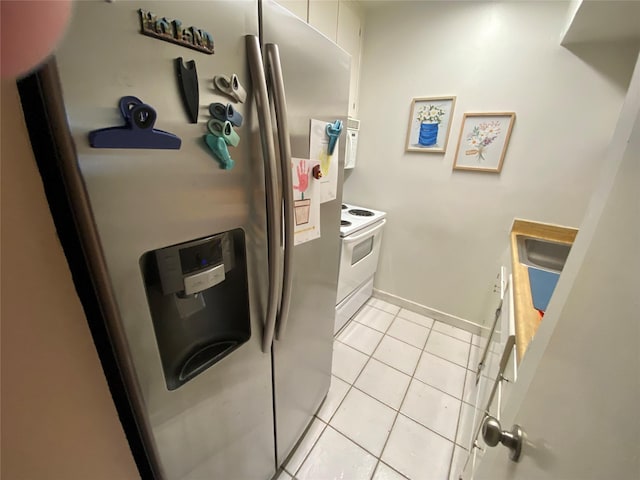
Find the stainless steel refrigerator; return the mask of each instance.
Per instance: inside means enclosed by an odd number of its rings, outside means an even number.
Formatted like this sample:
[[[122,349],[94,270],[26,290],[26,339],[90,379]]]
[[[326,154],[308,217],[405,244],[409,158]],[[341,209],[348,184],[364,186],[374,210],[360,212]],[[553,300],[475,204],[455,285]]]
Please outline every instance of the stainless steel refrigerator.
[[[338,272],[340,207],[345,141],[339,142],[338,197],[321,205],[321,238],[293,247],[289,156],[309,158],[309,119],[346,121],[350,57],[328,39],[271,1],[236,1],[77,2],[69,29],[56,54],[57,71],[45,86],[74,209],[112,342],[155,475],[168,479],[269,479],[282,466],[322,403],[330,383],[333,323]],[[149,121],[149,111],[131,119],[135,102],[119,110],[119,98],[134,96],[156,112],[155,128],[181,138],[180,149],[134,148],[93,148],[88,137],[91,131]],[[203,139],[210,119],[209,104],[230,103],[243,117],[237,146],[228,149],[234,161],[233,169],[222,168]],[[195,61],[199,94],[196,123],[192,123],[176,62],[181,56],[185,65]],[[158,17],[157,33],[166,35],[170,28],[197,27],[176,43],[141,34],[141,9]],[[236,101],[215,87],[214,76],[235,74],[247,93],[245,102]],[[211,35],[214,54],[184,46],[195,35]]]

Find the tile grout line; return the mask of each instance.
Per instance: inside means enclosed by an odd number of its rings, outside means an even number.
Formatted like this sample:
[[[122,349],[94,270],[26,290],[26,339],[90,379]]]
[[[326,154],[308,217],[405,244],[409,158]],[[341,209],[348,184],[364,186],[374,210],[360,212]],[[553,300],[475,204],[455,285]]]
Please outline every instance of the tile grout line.
[[[399,308],[395,314],[376,306],[372,304],[367,301],[366,305],[370,307],[390,314],[395,316],[396,315],[400,312],[402,308],[398,306],[395,305],[393,306]],[[394,305],[392,304],[388,303],[390,304],[388,305]]]
[[[452,394],[446,391],[439,387],[430,384],[416,377],[412,377],[412,379],[414,379],[422,384],[434,389],[450,397],[463,403],[467,403],[461,398],[459,398]],[[463,390],[464,392],[464,388],[463,386]],[[460,395],[463,396],[463,394]],[[429,352],[424,352],[427,353]]]
[[[385,334],[383,335],[367,360],[353,382],[349,382],[335,375],[336,377],[349,384],[349,387],[344,396],[334,411],[329,417],[326,423],[315,414],[313,419],[317,419],[325,424],[325,425],[315,441],[299,465],[294,474],[288,472],[295,480],[295,477],[302,467],[317,444],[320,438],[329,426],[331,421],[344,402],[351,389],[356,387],[353,386],[366,367],[372,357],[373,353],[378,346]],[[340,341],[336,336],[333,341],[337,341],[346,346],[356,351],[363,353],[349,345]],[[362,448],[364,448],[350,438],[346,437],[346,438]],[[346,324],[338,333],[340,336],[346,327]],[[387,329],[387,330],[395,320],[396,316],[394,316]],[[344,436],[341,432],[332,427],[330,427],[334,430]],[[333,367],[331,373],[333,376]],[[375,473],[375,467],[372,474]],[[367,449],[363,449],[369,453]]]
[[[424,352],[424,349],[433,330],[430,329],[425,341],[425,345],[422,349],[412,373],[410,381],[404,394],[401,402],[394,419],[380,454],[378,458],[378,463],[382,462],[382,457],[386,449],[392,432],[397,422],[398,416],[400,415],[400,411],[406,399],[412,381],[416,372],[421,359]]]
[[[459,365],[447,359],[426,351],[428,341],[433,331],[446,335],[446,334],[434,329],[436,320],[435,319],[428,336],[411,378],[411,383],[414,379],[419,382],[443,393],[459,401],[460,405],[456,420],[456,429],[453,441],[425,425],[421,422],[410,417],[400,411],[408,393],[408,387],[400,407],[398,410],[398,414],[418,424],[449,442],[453,445],[449,462],[448,473],[450,476],[455,449],[458,445],[456,441],[462,407],[465,402],[462,397],[459,399],[453,395],[429,384],[421,380],[415,376],[419,364],[425,353],[435,356],[455,365]],[[458,338],[449,336],[450,338],[454,338],[464,343],[468,343],[469,349],[467,353],[467,358],[466,365],[468,365],[469,357],[471,353],[472,337],[466,342]],[[463,380],[463,387],[461,396],[464,397],[466,374],[466,366],[465,368],[465,380]],[[394,427],[397,420],[397,416],[394,422]],[[383,451],[386,446],[385,444]]]
[[[328,423],[326,423],[315,415],[314,414],[312,422],[316,419],[325,424],[320,433],[309,449],[307,453],[302,460],[299,465],[296,469],[294,473],[288,472],[286,465],[284,468],[285,471],[295,479],[297,474],[300,470],[313,450],[317,444],[320,438],[328,426]],[[299,445],[295,448],[299,448],[300,444]]]
[[[446,395],[460,402],[460,408],[457,419],[456,424],[456,433],[453,441],[428,426],[404,413],[400,412],[400,409],[398,409],[399,414],[417,423],[433,433],[454,444],[454,449],[457,444],[455,440],[457,433],[457,427],[459,422],[461,409],[463,404],[466,403],[462,398],[458,398],[448,392],[445,391],[428,383],[423,381],[415,376],[415,372],[417,372],[417,364],[415,369],[414,374],[411,378],[412,382],[414,380],[433,389]],[[426,352],[426,341],[425,346],[422,353],[425,353],[436,356],[430,352]],[[464,381],[463,383],[463,392],[460,397],[464,397]],[[421,355],[418,361],[418,365],[422,357]],[[453,363],[456,365],[458,365],[453,362],[449,361],[449,363]],[[436,333],[442,333],[437,331],[436,331]],[[465,377],[466,380],[466,374]]]
[[[419,421],[398,410],[399,415],[400,415],[417,424],[434,434],[440,437],[450,443],[454,444],[454,446],[458,444],[446,437],[442,434],[425,425]]]
[[[373,356],[374,352],[370,355],[358,350],[350,345],[343,342],[337,339],[334,340],[340,343],[345,346],[357,352],[372,358],[377,361],[390,368],[398,372],[408,376],[423,384],[435,389],[467,404],[471,405],[470,403],[464,400],[464,382],[463,385],[463,392],[460,398],[457,397],[437,386],[435,386],[416,377],[412,376],[405,372]],[[466,378],[466,372],[474,372],[452,361],[430,352],[423,350],[420,351],[423,352],[445,361],[449,363],[465,370],[465,380]],[[331,374],[335,376],[346,383],[351,384],[350,381],[343,378],[333,373]],[[399,340],[406,345],[410,346],[419,350],[419,348]],[[420,360],[422,357],[422,353],[419,358]],[[394,336],[390,338],[396,339]],[[368,362],[368,360],[365,364],[365,367]],[[381,340],[384,339],[384,335]],[[426,349],[426,343],[425,346]]]
[[[374,350],[374,352],[370,355],[368,360],[363,367],[360,373],[347,392],[347,394],[352,390],[350,389],[355,389],[372,399],[384,405],[405,417],[417,423],[433,433],[441,437],[446,440],[455,444],[455,441],[452,441],[448,438],[424,424],[418,420],[414,419],[400,411],[403,402],[408,391],[409,386],[413,380],[428,386],[458,401],[462,404],[463,400],[454,396],[449,393],[444,391],[439,388],[422,381],[414,376],[418,366],[419,362],[422,357],[422,353],[430,353],[428,352],[424,352],[425,347],[432,329],[424,327],[429,331],[425,340],[425,346],[421,349],[418,347],[413,346],[422,352],[421,353],[415,366],[412,374],[410,375],[372,356],[377,349],[377,348],[384,338],[384,334],[383,336]],[[408,377],[409,377],[409,383],[407,386],[407,390],[400,403],[400,407],[396,408],[388,404],[365,391],[355,385],[355,384],[360,377],[361,373],[365,370],[367,366],[372,360],[376,361]],[[358,444],[360,446],[368,452],[374,454],[368,450],[364,447]],[[393,323],[393,320],[387,329],[387,332]],[[389,334],[385,332],[385,335],[389,335],[390,337],[396,339],[393,337]],[[337,408],[331,418],[337,413]],[[402,319],[402,317],[395,317],[394,321],[398,318]],[[354,443],[358,443],[351,439]],[[331,427],[335,429],[335,427]],[[395,424],[395,418],[394,421]]]
[[[401,415],[413,421],[439,436],[452,443],[453,447],[451,453],[451,458],[449,459],[448,478],[450,477],[453,460],[457,444],[456,442],[463,405],[465,403],[463,399],[466,385],[467,367],[469,365],[469,361],[473,344],[473,335],[470,335],[469,340],[465,341],[459,338],[449,335],[446,333],[435,330],[437,320],[431,318],[432,322],[428,334],[415,367],[411,376],[410,375],[410,380],[400,405],[396,411],[396,415],[389,431],[389,433],[381,451],[377,464],[374,470],[374,475],[377,470],[378,466],[382,460],[382,456],[386,448],[392,431],[397,421],[398,416]],[[433,331],[440,333],[448,337],[468,344],[467,360],[464,367],[465,371],[465,375],[463,381],[462,391],[460,400],[454,396],[422,381],[415,376],[418,366],[425,352],[455,365],[460,366],[456,363],[444,358],[430,352],[426,352],[427,343]],[[414,379],[421,383],[437,390],[455,399],[460,401],[460,405],[457,416],[456,423],[456,428],[453,441],[452,441],[418,421],[401,413],[401,409],[407,397],[410,385]],[[405,320],[417,325],[427,328],[423,325],[405,318],[399,316],[400,310],[396,315],[392,323],[398,318]],[[407,343],[400,339],[398,339],[392,335],[389,335],[390,337],[400,341],[408,345],[415,346]],[[380,361],[385,365],[389,366],[391,368],[395,368],[386,364],[387,363]],[[389,465],[387,465],[395,471],[397,471],[394,468]],[[370,358],[373,358],[373,352]],[[387,329],[388,332],[391,325]],[[372,308],[376,308],[373,305]]]
[[[368,356],[366,361],[361,369],[354,379],[350,384],[350,387],[347,393],[343,399],[347,396],[351,388],[355,387],[355,384],[360,377],[373,357],[373,355],[386,335],[386,333],[393,323],[397,317],[397,314],[392,320],[373,350],[372,350],[371,354],[364,354]],[[330,422],[339,408],[339,407],[338,408],[331,417]],[[339,404],[342,405],[342,402]]]
[[[333,430],[337,433],[356,445],[377,460],[374,469],[372,473],[372,477],[374,476],[377,469],[379,463],[383,463],[396,472],[404,478],[409,479],[403,474],[402,474],[395,469],[384,462],[382,462],[379,456],[377,456],[354,440],[333,426],[331,425],[327,425],[327,428],[331,428]]]
[[[340,379],[346,382],[344,383],[349,383],[349,387],[347,391],[342,399],[334,411],[329,418],[323,431],[307,454],[297,470],[296,473],[300,470],[310,454],[322,434],[326,429],[326,428],[330,427],[344,437],[364,450],[375,458],[379,460],[379,457],[373,454],[353,440],[337,430],[337,429],[330,425],[330,423],[333,419],[340,408],[344,402],[350,391],[355,388],[359,391],[362,391],[355,386],[355,384],[360,377],[362,373],[366,367],[373,357],[373,354],[376,350],[380,344],[386,333],[397,317],[397,313],[393,318],[389,325],[376,345],[371,354],[368,355],[360,351],[349,345],[342,342],[335,337],[334,338],[334,342],[337,341],[348,347],[368,356],[367,360],[364,364],[354,380],[351,383],[343,379]],[[375,466],[372,472],[372,476],[374,475],[377,467],[377,461]],[[337,378],[341,378],[339,377],[336,375]],[[374,399],[378,401],[380,400]]]
[[[395,314],[367,303],[369,307],[393,316],[391,321],[386,329],[382,331],[360,322],[356,319],[357,315],[351,320],[363,326],[375,331],[383,334],[370,354],[364,352],[336,338],[344,332],[344,327],[333,340],[367,357],[366,361],[352,382],[346,380],[337,375],[332,372],[332,375],[350,385],[344,396],[326,422],[315,414],[314,418],[324,424],[320,433],[301,462],[294,475],[285,467],[282,469],[295,480],[298,473],[316,446],[320,438],[326,431],[328,427],[361,448],[366,452],[374,457],[377,461],[371,475],[374,476],[381,462],[383,464],[406,479],[407,477],[381,459],[399,415],[409,419],[419,425],[453,444],[452,457],[449,463],[449,472],[450,472],[454,453],[457,443],[447,438],[418,421],[400,412],[400,410],[406,399],[411,383],[414,379],[419,382],[460,401],[460,408],[458,415],[456,430],[456,438],[463,404],[467,402],[454,396],[415,377],[418,366],[425,353],[427,353],[462,368],[468,369],[450,360],[430,352],[426,352],[426,346],[431,334],[434,330],[437,320],[426,317],[432,321],[430,327],[426,327],[425,325],[400,316],[401,307]],[[354,388],[374,400],[395,411],[395,416],[388,434],[379,455],[374,454],[354,440],[349,437],[338,430],[330,424],[338,411],[344,403],[345,399]],[[397,409],[389,405],[375,397],[360,389],[355,384],[360,378],[369,363],[371,363],[371,358],[392,369],[409,377],[409,383],[401,401]],[[373,356],[379,347],[386,335],[407,345],[420,350],[420,355],[411,375],[396,368]],[[427,328],[428,332],[422,349],[395,337],[387,332],[398,318],[424,328]],[[435,331],[448,337],[473,346],[473,335],[467,342],[461,339],[443,332]],[[466,364],[468,367],[469,356],[472,348],[469,348],[468,356]],[[463,392],[461,396],[464,398],[465,386],[463,383]]]
[[[464,340],[460,338],[438,330],[434,329],[437,322],[444,325],[449,325],[429,317],[424,316],[424,318],[431,320],[432,324],[428,327],[423,324],[404,317],[400,317],[399,313],[395,315],[394,320],[398,318],[402,320],[407,321],[413,324],[434,330],[438,333],[461,342],[476,346],[472,343],[473,339],[473,334],[457,327],[452,327],[462,331],[470,334],[471,336],[468,340]],[[363,325],[376,330],[378,330],[357,320],[358,315],[355,315],[352,320]],[[390,313],[380,309],[376,309],[382,312],[387,313],[391,315]]]
[[[378,398],[356,386],[354,381],[347,392],[348,393],[353,389],[357,390],[361,393],[381,404],[399,413],[403,416],[417,423],[431,432],[456,445],[461,446],[454,441],[456,439],[452,440],[416,419],[404,413],[400,412],[400,407],[398,408],[392,406]],[[401,373],[409,378],[409,385],[413,379],[414,380],[435,390],[447,396],[452,398],[460,403],[460,409],[458,413],[458,420],[463,403],[472,406],[460,398],[459,398],[451,394],[416,377],[412,376],[393,367],[372,356],[371,356],[363,368],[362,372],[370,362],[372,360],[379,362],[388,367],[393,369],[397,372]],[[360,446],[368,452],[374,455],[374,454],[362,446],[358,444]],[[458,422],[456,422],[456,435],[457,433],[457,426]],[[337,413],[337,409],[333,414]],[[351,439],[354,443],[358,443]],[[332,428],[336,429],[333,425]],[[429,353],[428,351],[423,353]],[[404,400],[404,396],[401,404]],[[408,385],[407,390],[408,392]],[[464,385],[463,390],[464,392]]]
[[[373,359],[388,366],[388,367],[393,368],[385,363],[373,357],[373,355],[376,351],[380,345],[389,330],[393,324],[396,320],[397,319],[402,317],[398,317],[401,310],[400,308],[397,313],[394,316],[391,322],[390,322],[378,344],[374,350],[373,351],[369,359],[356,379],[353,384],[353,388],[357,388],[355,384],[366,367],[367,364]],[[377,460],[376,465],[371,475],[371,479],[374,476],[379,464],[381,460],[381,457],[389,437],[394,424],[395,424],[395,420],[397,417],[399,410],[394,409],[392,409],[396,411],[396,414],[390,428],[389,432],[381,450],[379,455],[375,456]],[[400,373],[402,373],[406,375],[405,371]],[[402,401],[404,400],[404,396],[403,399],[400,404],[401,407]],[[408,385],[407,388],[408,390]],[[405,394],[406,396],[406,391]]]
[[[409,477],[408,477],[400,472],[395,468],[381,460],[381,458],[378,458],[378,461],[376,465],[376,470],[374,470],[374,475],[378,467],[381,463],[398,475],[404,479],[409,480],[410,480]]]
[[[434,323],[437,322],[443,325],[447,325],[448,326],[470,334],[471,336],[469,340],[463,340],[447,333],[436,330],[438,332],[461,341],[471,343],[473,346],[473,337],[474,333],[468,331],[450,324],[437,320],[431,317],[414,312],[410,310],[406,310],[419,315],[420,315],[433,321]],[[403,309],[402,306],[396,315],[397,316],[402,319],[413,323],[418,325],[425,326],[408,318],[399,316],[400,311]],[[387,313],[391,314],[391,313],[383,309],[367,303],[366,305],[377,310]]]
[[[385,332],[383,332],[367,325],[360,322],[354,319],[354,321],[360,325],[371,329],[389,336],[415,348],[419,349],[421,348],[411,344],[406,341],[396,337],[389,333],[388,332],[389,326]],[[418,324],[413,324],[429,330],[433,329],[431,327],[427,327],[423,325]],[[405,320],[400,317],[396,317],[392,322],[392,324],[398,319],[403,320]]]
[[[353,384],[353,388],[357,390],[367,396],[373,399],[391,409],[395,411],[398,411],[398,409],[392,406],[377,398]],[[374,359],[372,360],[376,360],[378,359]]]
[[[397,337],[389,333],[385,334],[388,335],[390,337],[400,341],[406,344],[422,350],[421,348],[404,340]],[[429,331],[432,330],[431,328],[422,326],[422,328],[424,328]],[[429,333],[427,333],[427,338],[429,335]],[[402,317],[397,319],[401,319],[402,321]],[[425,346],[426,344],[426,339],[425,341]]]
[[[427,347],[425,342],[425,347],[422,349],[403,340],[395,337],[392,335],[373,328],[369,326],[359,322],[354,319],[358,324],[376,331],[380,333],[384,333],[385,335],[389,335],[390,337],[403,343],[407,345],[420,350],[425,350],[423,349]],[[464,366],[442,356],[432,352],[426,352],[441,359],[454,364],[462,368],[467,369],[468,359]],[[336,338],[335,340],[363,354],[368,355],[368,354]],[[416,324],[431,331],[433,331],[433,327],[425,327],[424,325]],[[459,341],[463,343],[468,343],[456,338],[448,336],[448,337]],[[441,333],[443,332],[434,331],[437,333]],[[402,317],[396,317],[402,319]],[[445,335],[447,334],[442,334]]]
[[[475,406],[464,399],[464,394],[465,390],[463,381],[463,391],[460,397],[458,397],[444,390],[440,387],[436,386],[424,381],[417,377],[410,375],[403,371],[398,369],[371,355],[370,357],[374,360],[392,369],[397,372],[410,377],[410,381],[415,380],[420,383],[434,389],[467,405],[475,408]],[[397,409],[387,404],[381,400],[371,395],[357,387],[354,387],[363,393],[373,398],[379,402],[395,410]],[[333,373],[331,374],[351,387],[352,384],[347,380]],[[447,360],[437,356],[425,351],[425,353],[435,356],[440,359],[448,361],[450,363],[454,363]],[[465,369],[468,372],[474,373],[471,370]],[[344,344],[348,347],[354,349],[348,345]],[[368,360],[365,366],[370,362]],[[453,365],[459,366],[457,363]],[[361,354],[363,352],[357,351]],[[466,380],[466,373],[465,378]]]
[[[461,400],[455,434],[454,435],[454,446],[451,457],[449,467],[448,476],[447,478],[451,478],[453,466],[453,462],[456,450],[458,434],[460,427],[461,418],[463,405],[464,405],[464,401]],[[471,342],[467,358],[467,367],[471,358],[471,352],[472,348],[471,347],[472,343]],[[465,375],[465,379],[463,384],[463,388],[462,397],[464,398],[465,391],[466,387],[466,372]]]

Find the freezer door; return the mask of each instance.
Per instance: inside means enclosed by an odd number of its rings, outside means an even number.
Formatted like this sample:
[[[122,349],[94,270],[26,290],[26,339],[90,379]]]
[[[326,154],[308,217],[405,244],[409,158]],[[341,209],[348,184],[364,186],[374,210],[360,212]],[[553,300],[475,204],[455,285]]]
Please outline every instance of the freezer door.
[[[333,330],[340,249],[339,230],[345,146],[346,142],[343,133],[339,146],[338,194],[337,199],[321,204],[321,238],[296,246],[293,253],[293,287],[289,317],[285,331],[273,344],[274,388],[278,466],[282,464],[298,441],[325,397],[330,383],[331,371]],[[293,157],[309,158],[309,140],[310,118],[331,122],[339,119],[346,123],[350,69],[350,56],[324,36],[273,2],[262,1],[263,43],[278,44],[283,74]]]
[[[244,35],[258,35],[258,3],[254,0],[238,1],[76,2],[71,25],[57,55],[69,126],[76,147],[78,165],[87,188],[121,322],[109,327],[122,329],[133,368],[125,373],[144,406],[142,423],[148,425],[156,466],[166,479],[267,479],[275,475],[275,456],[271,356],[260,349],[266,307],[267,261],[264,169],[248,71]],[[140,264],[144,253],[234,230],[244,232],[251,334],[249,340],[227,356],[170,392],[167,387]],[[180,150],[90,148],[88,135],[91,130],[125,124],[117,105],[120,98],[131,95],[152,106],[157,113],[155,128],[175,134],[183,140]],[[236,165],[232,170],[221,169],[203,140],[210,117],[208,105],[215,102],[231,103],[244,117],[238,146],[229,148]],[[184,29],[194,26],[213,35],[216,52],[212,55],[140,34],[139,7],[158,16],[160,32],[178,19]],[[193,124],[181,98],[175,60],[181,56],[185,64],[195,59],[199,87],[198,122]],[[248,93],[245,103],[236,102],[213,87],[214,75],[236,75]],[[174,292],[177,296],[174,304],[196,310],[214,297],[204,295],[187,306]],[[175,328],[190,328],[188,317]]]

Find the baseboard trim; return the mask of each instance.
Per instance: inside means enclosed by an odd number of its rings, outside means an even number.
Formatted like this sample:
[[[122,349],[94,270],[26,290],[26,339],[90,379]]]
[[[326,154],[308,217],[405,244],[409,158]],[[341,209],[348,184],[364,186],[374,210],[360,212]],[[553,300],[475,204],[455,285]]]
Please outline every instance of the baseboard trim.
[[[488,333],[488,328],[474,322],[441,311],[418,303],[398,296],[378,289],[374,288],[373,293],[373,297],[383,300],[411,311],[434,319],[470,332],[477,335],[482,335]]]

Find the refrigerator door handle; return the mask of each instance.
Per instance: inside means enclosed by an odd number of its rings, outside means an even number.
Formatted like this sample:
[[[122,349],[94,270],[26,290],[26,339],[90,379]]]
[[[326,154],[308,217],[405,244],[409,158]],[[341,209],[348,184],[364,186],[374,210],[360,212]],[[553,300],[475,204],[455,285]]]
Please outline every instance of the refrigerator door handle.
[[[284,336],[288,321],[292,287],[293,282],[292,267],[294,240],[294,228],[293,195],[291,161],[291,147],[284,84],[278,45],[270,43],[265,45],[268,72],[275,110],[280,158],[283,198],[284,239],[283,244],[284,259],[283,264],[283,283],[278,320],[276,330],[276,339],[281,340]]]
[[[247,35],[245,38],[250,72],[251,76],[260,132],[261,142],[265,166],[266,200],[268,240],[268,251],[269,279],[267,313],[262,341],[262,352],[269,353],[273,340],[279,301],[281,259],[282,251],[280,241],[280,235],[282,230],[281,217],[281,196],[278,191],[277,166],[269,100],[266,83],[266,78],[261,56],[260,43],[258,37],[254,35]]]

